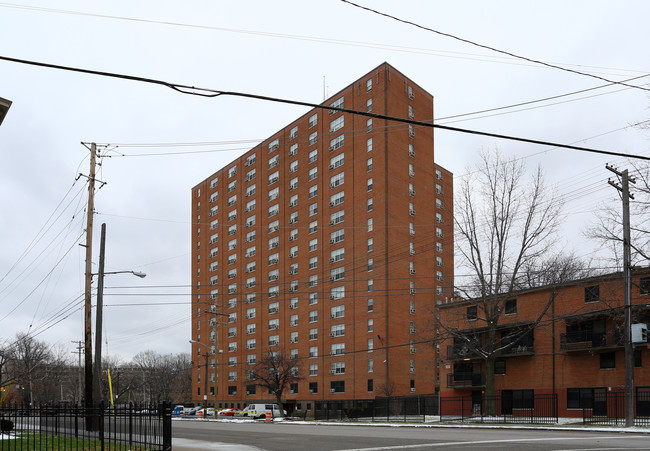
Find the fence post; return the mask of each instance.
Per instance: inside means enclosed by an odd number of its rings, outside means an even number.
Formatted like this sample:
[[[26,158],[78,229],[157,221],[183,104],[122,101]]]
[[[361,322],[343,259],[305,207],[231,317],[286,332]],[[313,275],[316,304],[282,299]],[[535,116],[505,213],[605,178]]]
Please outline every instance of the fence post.
[[[105,447],[104,432],[104,401],[102,400],[99,405],[98,419],[99,423],[99,435],[101,447],[101,451],[104,451]]]
[[[133,443],[133,402],[129,402],[128,417],[128,430],[129,442],[129,446],[132,447]]]
[[[163,426],[162,424],[163,432],[163,451],[172,451],[172,424],[171,403],[164,402],[162,406],[162,416]]]

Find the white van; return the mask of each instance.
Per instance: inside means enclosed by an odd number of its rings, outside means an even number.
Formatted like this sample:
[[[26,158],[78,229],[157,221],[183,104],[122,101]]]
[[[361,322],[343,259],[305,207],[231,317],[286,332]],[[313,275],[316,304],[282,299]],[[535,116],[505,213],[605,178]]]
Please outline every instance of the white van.
[[[237,414],[239,416],[257,418],[264,418],[267,411],[271,411],[274,417],[282,417],[278,404],[250,404]],[[287,413],[285,409],[284,413],[285,417]]]

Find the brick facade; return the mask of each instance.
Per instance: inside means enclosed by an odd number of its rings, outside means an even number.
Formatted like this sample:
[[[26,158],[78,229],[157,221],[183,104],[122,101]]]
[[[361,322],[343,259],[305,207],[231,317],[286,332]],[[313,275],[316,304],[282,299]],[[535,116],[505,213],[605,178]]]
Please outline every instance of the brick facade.
[[[195,401],[203,401],[205,353],[209,351],[209,403],[237,407],[271,397],[246,381],[247,362],[271,350],[283,350],[301,360],[305,379],[285,395],[288,405],[346,399],[368,399],[385,394],[401,395],[434,393],[438,388],[437,351],[431,342],[435,332],[433,309],[452,294],[446,291],[453,274],[452,174],[434,163],[433,129],[326,109],[315,108],[192,188],[192,339],[202,343],[191,346],[194,363],[192,390]],[[433,97],[386,62],[321,104],[424,121],[433,121]]]

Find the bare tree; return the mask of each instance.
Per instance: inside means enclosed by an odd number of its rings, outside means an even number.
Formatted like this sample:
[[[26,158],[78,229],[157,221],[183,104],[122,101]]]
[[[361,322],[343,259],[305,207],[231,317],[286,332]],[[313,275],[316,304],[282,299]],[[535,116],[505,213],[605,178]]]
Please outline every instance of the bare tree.
[[[304,379],[302,372],[302,365],[300,360],[291,358],[287,356],[285,351],[282,347],[279,351],[268,351],[264,358],[258,361],[248,373],[247,378],[252,381],[258,386],[268,390],[269,393],[274,395],[282,415],[284,415],[282,399],[283,394],[287,389],[291,383],[295,383]]]
[[[189,377],[189,387],[187,383],[188,371],[191,367],[190,359],[188,354],[172,354],[162,355],[150,350],[141,352],[134,356],[133,360],[134,366],[138,367],[141,372],[142,378],[142,385],[146,393],[145,398],[152,402],[159,403],[163,401],[172,400],[187,399],[189,393],[185,390],[191,390],[191,374]],[[178,386],[174,385],[181,380],[185,385],[181,392],[178,391]]]
[[[494,395],[494,370],[496,357],[499,352],[513,346],[529,334],[532,326],[514,329],[507,333],[498,334],[500,321],[505,314],[507,297],[520,286],[525,268],[532,268],[546,257],[556,240],[556,232],[561,221],[562,200],[545,184],[543,174],[539,166],[528,180],[524,163],[515,159],[506,159],[497,151],[482,154],[482,159],[475,169],[461,182],[456,207],[455,221],[459,262],[469,273],[468,278],[462,284],[455,284],[455,292],[465,300],[475,313],[472,330],[459,328],[460,318],[440,322],[440,327],[455,343],[485,362],[485,393],[489,397]],[[549,298],[549,303],[537,320],[539,322],[551,303]]]
[[[516,282],[514,288],[520,290],[530,289],[559,284],[568,281],[580,279],[596,275],[596,271],[591,268],[591,262],[584,260],[572,253],[559,252],[559,253],[541,258],[532,258],[523,264]]]
[[[16,339],[11,347],[13,356],[14,363],[15,379],[23,386],[27,388],[24,395],[26,402],[33,403],[32,396],[34,392],[33,388],[35,384],[41,385],[45,374],[45,366],[50,358],[50,351],[47,344],[37,340],[29,334],[23,333],[17,333]]]

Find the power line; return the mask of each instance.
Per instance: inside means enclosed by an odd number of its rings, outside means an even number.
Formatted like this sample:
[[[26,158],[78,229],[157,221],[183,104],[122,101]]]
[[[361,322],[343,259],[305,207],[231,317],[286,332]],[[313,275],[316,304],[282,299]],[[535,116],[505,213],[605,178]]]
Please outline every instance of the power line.
[[[424,26],[414,22],[399,18],[395,16],[367,7],[354,3],[348,0],[340,0],[355,7],[410,25],[443,36],[447,37],[475,46],[532,63],[572,73],[597,79],[611,83],[638,89],[646,91],[650,91],[650,89],[635,85],[631,85],[626,83],[612,80],[596,75],[568,68],[519,55],[482,44],[447,33]]]
[[[599,154],[625,157],[650,161],[650,157],[638,155],[563,144],[540,140],[460,128],[441,125],[425,121],[419,121],[380,114],[300,101],[267,96],[233,91],[224,91],[172,83],[161,80],[129,75],[85,69],[0,56],[0,60],[48,68],[128,80],[160,85],[184,94],[211,98],[223,96],[240,97],[326,110],[331,110],[378,119],[392,121],[428,128],[434,128],[461,133],[476,135],[540,145],[551,146],[573,150]],[[606,79],[602,79],[609,82],[620,84]]]

